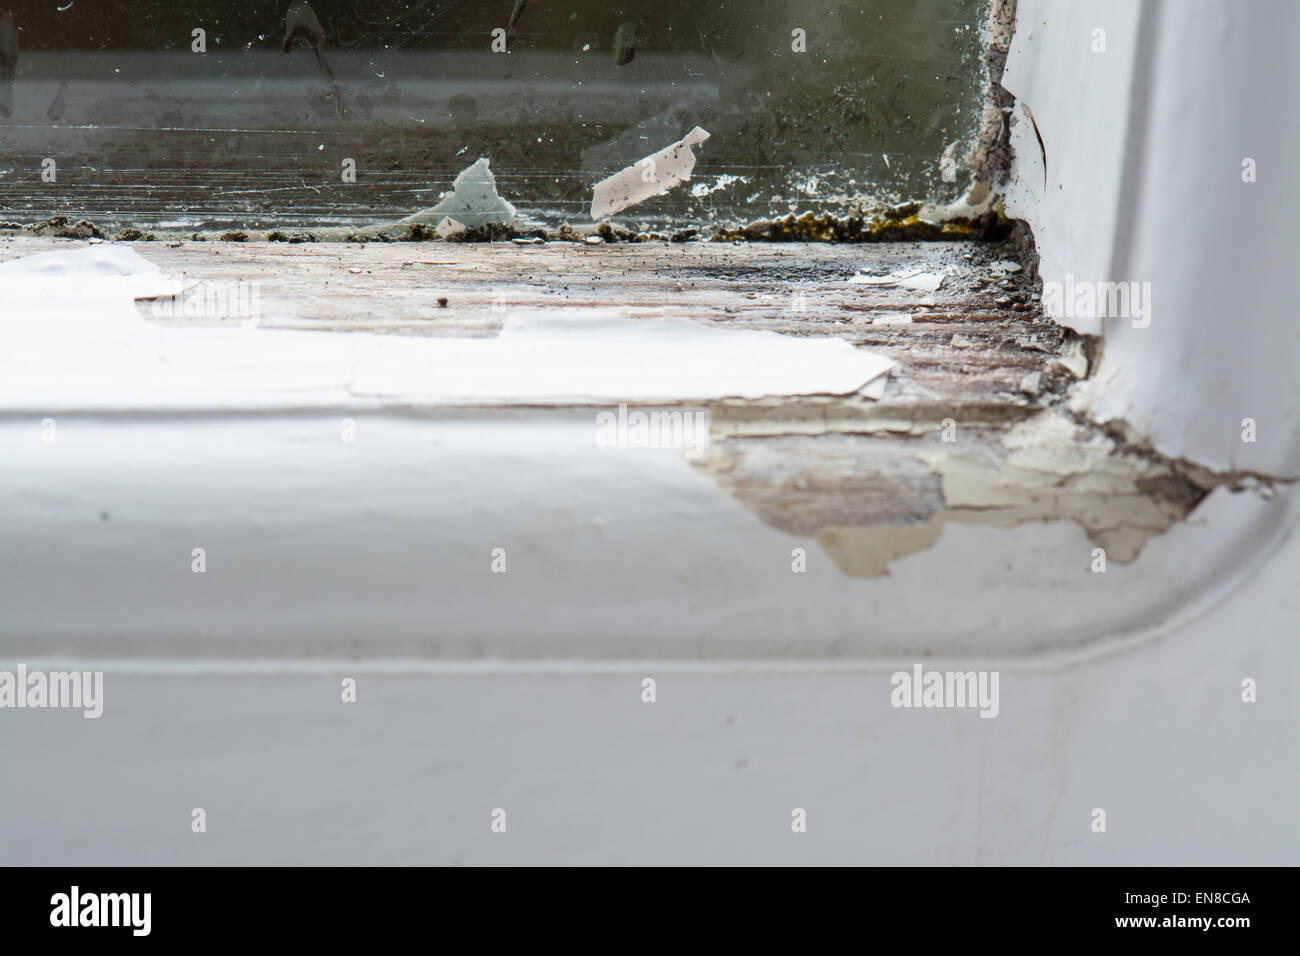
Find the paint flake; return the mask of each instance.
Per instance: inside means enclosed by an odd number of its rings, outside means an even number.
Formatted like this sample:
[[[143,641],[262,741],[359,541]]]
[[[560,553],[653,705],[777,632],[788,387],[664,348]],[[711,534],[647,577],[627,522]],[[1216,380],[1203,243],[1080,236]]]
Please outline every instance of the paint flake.
[[[697,125],[682,139],[596,184],[590,213],[593,220],[600,220],[655,196],[661,195],[690,178],[697,160],[691,148],[710,139],[710,134]]]

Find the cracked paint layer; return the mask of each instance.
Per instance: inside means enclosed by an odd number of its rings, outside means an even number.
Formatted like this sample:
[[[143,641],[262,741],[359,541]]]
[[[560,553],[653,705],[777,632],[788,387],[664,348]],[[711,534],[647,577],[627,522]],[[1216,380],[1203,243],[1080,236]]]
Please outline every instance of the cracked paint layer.
[[[702,469],[772,528],[817,541],[847,576],[885,576],[894,561],[934,545],[949,522],[1005,529],[1032,522],[1073,521],[1117,564],[1135,560],[1148,540],[1184,518],[1213,487],[1267,485],[1268,477],[1216,472],[1157,454],[1120,421],[1096,426],[1070,406],[1094,360],[1091,342],[1043,323],[1020,281],[1034,270],[1006,257],[1008,251],[930,251],[946,280],[937,291],[854,285],[859,254],[829,255],[817,282],[833,275],[842,286],[843,307],[737,325],[733,308],[705,323],[656,309],[634,318],[615,311],[567,306],[511,309],[494,338],[407,338],[364,333],[307,336],[288,330],[221,325],[184,328],[143,321],[131,299],[176,294],[175,282],[130,249],[105,245],[40,254],[4,264],[0,279],[10,301],[39,303],[41,322],[19,308],[3,330],[12,347],[0,399],[11,407],[94,407],[108,399],[122,407],[253,407],[292,400],[299,405],[378,403],[591,405],[617,401],[702,402],[711,414],[713,454]],[[733,258],[685,272],[683,251],[672,251],[673,270],[658,278],[684,296],[687,282],[707,276],[735,284],[746,268]],[[742,261],[771,283],[808,278],[768,252]],[[902,327],[856,320],[913,305],[918,321]],[[650,260],[641,252],[638,292],[615,294],[624,301],[664,298],[644,287]],[[69,374],[61,383],[39,374],[40,355]],[[874,259],[870,271],[893,275],[901,261],[889,256]],[[955,348],[956,327],[965,330],[969,347]],[[721,294],[712,284],[701,294],[711,300]],[[723,302],[746,302],[744,291]],[[990,311],[991,298],[1010,303]]]
[[[768,525],[794,535],[814,538],[845,575],[868,578],[888,575],[890,563],[935,545],[948,522],[1008,529],[1028,522],[1075,521],[1110,562],[1128,564],[1137,558],[1148,541],[1188,515],[1208,492],[1219,485],[1241,486],[1242,475],[1216,473],[1187,462],[1168,459],[1058,409],[1047,409],[1011,426],[963,426],[964,436],[945,443],[941,431],[813,432],[762,436],[728,433],[726,418],[715,416],[711,460],[699,466]]]

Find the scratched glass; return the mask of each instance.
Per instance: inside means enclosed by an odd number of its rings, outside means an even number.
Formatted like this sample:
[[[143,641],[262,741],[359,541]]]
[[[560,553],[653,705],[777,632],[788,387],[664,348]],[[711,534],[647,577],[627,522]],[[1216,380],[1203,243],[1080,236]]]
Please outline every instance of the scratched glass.
[[[588,221],[592,184],[702,126],[711,134],[690,182],[615,217],[638,228],[745,221],[807,210],[843,214],[876,201],[954,200],[969,182],[964,169],[953,183],[941,180],[940,157],[951,142],[964,154],[979,121],[984,66],[980,31],[986,0],[646,0],[636,4],[598,0],[266,0],[12,0],[12,19],[0,18],[0,220],[27,222],[57,214],[89,219],[107,228],[260,229],[362,224],[395,218],[434,204],[456,174],[481,156],[489,158],[500,192],[536,225]],[[57,161],[56,183],[41,180],[43,158]],[[356,160],[356,183],[343,182],[342,163]]]

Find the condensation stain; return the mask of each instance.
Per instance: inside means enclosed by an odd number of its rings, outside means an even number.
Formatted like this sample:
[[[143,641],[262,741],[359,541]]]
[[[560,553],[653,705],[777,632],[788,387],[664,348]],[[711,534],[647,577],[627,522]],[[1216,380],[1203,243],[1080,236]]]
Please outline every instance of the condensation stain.
[[[866,423],[868,431],[752,435],[752,424],[729,433],[726,416],[715,416],[711,460],[699,466],[772,528],[815,539],[845,575],[862,578],[885,577],[894,561],[933,547],[948,522],[1006,529],[1030,522],[1073,521],[1118,565],[1135,561],[1148,540],[1185,518],[1210,490],[1220,485],[1240,485],[1241,475],[1216,473],[1184,461],[1164,458],[1058,409],[1046,409],[1019,423],[993,426],[995,434],[945,443],[939,431],[877,431],[878,423]]]

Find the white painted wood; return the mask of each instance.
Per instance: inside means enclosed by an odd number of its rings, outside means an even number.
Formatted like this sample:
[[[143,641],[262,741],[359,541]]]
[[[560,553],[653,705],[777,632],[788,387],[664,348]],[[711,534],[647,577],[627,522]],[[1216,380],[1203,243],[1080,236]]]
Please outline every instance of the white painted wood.
[[[98,721],[65,711],[17,711],[1,714],[0,762],[5,768],[0,861],[14,865],[229,864],[408,864],[1291,865],[1300,855],[1300,830],[1290,823],[1300,797],[1300,723],[1294,691],[1300,667],[1288,623],[1300,617],[1300,540],[1292,535],[1282,552],[1230,602],[1163,640],[1068,668],[1003,670],[1000,717],[983,721],[972,711],[916,711],[891,708],[889,668],[854,674],[707,674],[646,662],[615,673],[490,671],[425,673],[364,663],[270,669],[111,671],[105,675],[105,713]],[[1259,703],[1241,703],[1240,682],[1258,679]],[[807,834],[789,831],[793,807],[807,809]],[[1108,833],[1089,830],[1094,806],[1108,810]],[[208,833],[190,833],[190,810],[207,811]],[[490,833],[491,810],[507,809],[507,833]],[[341,703],[340,681],[357,679],[357,703]],[[641,703],[642,678],[656,677],[656,703]]]
[[[1123,419],[1168,454],[1189,457],[1212,467],[1250,469],[1276,475],[1300,475],[1300,388],[1300,314],[1294,290],[1296,263],[1300,262],[1300,197],[1292,173],[1300,142],[1293,101],[1300,77],[1291,39],[1300,31],[1300,6],[1287,2],[1198,4],[1193,13],[1184,4],[1152,0],[1079,4],[1022,0],[1004,84],[1030,107],[1046,146],[1047,186],[1040,202],[1022,185],[1007,198],[1008,213],[1026,218],[1034,227],[1044,281],[1133,281],[1151,283],[1153,308],[1146,327],[1122,318],[1062,319],[1083,332],[1105,331],[1103,364],[1086,401],[1079,403],[1097,420]],[[1242,443],[1242,422],[1256,421],[1258,441]],[[1242,182],[1244,159],[1256,161],[1257,181]],[[1105,30],[1106,53],[1092,52],[1095,30]]]

